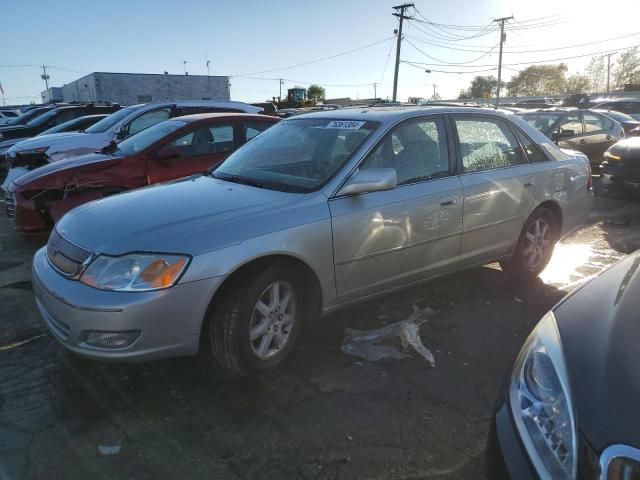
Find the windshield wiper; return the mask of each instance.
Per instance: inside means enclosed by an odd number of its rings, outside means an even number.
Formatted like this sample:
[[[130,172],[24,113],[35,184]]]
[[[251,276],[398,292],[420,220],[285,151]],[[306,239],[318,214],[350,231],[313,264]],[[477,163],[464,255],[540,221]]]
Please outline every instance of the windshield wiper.
[[[243,177],[241,177],[234,175],[229,175],[225,174],[224,176],[218,176],[213,172],[210,174],[215,178],[217,178],[225,181],[252,186],[258,188],[263,188],[263,184],[257,181]]]

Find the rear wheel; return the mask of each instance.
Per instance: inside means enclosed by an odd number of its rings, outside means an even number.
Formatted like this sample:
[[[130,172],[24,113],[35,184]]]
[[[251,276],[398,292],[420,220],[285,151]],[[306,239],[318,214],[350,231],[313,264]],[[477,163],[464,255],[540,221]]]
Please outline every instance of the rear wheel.
[[[208,343],[214,358],[224,368],[238,375],[247,376],[275,368],[281,364],[290,353],[305,321],[305,295],[296,285],[303,285],[303,279],[293,270],[279,266],[271,266],[256,275],[246,275],[239,279],[221,293],[224,297],[220,305],[214,305],[208,318]]]
[[[547,209],[542,207],[535,210],[525,224],[514,253],[510,259],[501,262],[502,269],[511,276],[517,279],[525,280],[537,277],[547,265],[552,255],[558,236],[553,214]]]

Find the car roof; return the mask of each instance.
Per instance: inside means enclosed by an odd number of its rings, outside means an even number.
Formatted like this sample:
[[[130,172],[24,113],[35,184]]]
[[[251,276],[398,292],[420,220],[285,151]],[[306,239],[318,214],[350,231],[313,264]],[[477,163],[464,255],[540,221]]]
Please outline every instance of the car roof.
[[[255,119],[261,121],[267,121],[274,120],[274,124],[279,118],[265,115],[245,113],[227,112],[216,112],[214,113],[205,113],[193,114],[176,117],[173,117],[182,121],[191,122],[197,122],[215,118],[248,119]]]
[[[499,116],[507,118],[507,114],[498,110],[492,108],[464,107],[436,106],[395,106],[381,107],[378,106],[374,107],[346,108],[341,109],[312,112],[286,119],[283,121],[293,121],[305,118],[312,118],[338,120],[357,120],[387,122],[393,122],[406,118],[410,118],[415,116],[445,114],[454,113],[487,114]]]

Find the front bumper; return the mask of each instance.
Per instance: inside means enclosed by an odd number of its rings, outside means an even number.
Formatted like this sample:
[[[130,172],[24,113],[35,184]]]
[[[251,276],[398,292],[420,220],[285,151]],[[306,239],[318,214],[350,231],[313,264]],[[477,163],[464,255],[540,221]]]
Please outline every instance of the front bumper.
[[[487,478],[498,480],[536,480],[540,478],[535,471],[518,433],[509,408],[506,392],[506,387],[503,387],[498,405],[491,424],[490,433],[487,445],[486,456]]]
[[[21,190],[15,183],[11,183],[5,195],[7,199],[11,197],[13,210],[11,212],[7,209],[7,214],[17,232],[26,233],[35,233],[50,230],[52,223],[47,217],[46,212],[41,207],[39,208],[35,201],[27,198]]]
[[[614,162],[604,161],[601,165],[600,171],[602,176],[602,183],[605,185],[618,185],[636,188],[640,188],[640,169],[637,171],[630,171],[622,162]]]
[[[50,265],[46,257],[46,248],[42,248],[35,254],[33,262],[33,282],[37,306],[53,336],[66,348],[80,355],[97,360],[114,361],[140,361],[197,354],[202,323],[213,294],[225,278],[217,277],[177,285],[168,289],[150,292],[115,292],[98,290],[62,276]],[[104,332],[140,331],[139,335],[130,345],[120,348],[98,347],[85,343],[89,331]]]

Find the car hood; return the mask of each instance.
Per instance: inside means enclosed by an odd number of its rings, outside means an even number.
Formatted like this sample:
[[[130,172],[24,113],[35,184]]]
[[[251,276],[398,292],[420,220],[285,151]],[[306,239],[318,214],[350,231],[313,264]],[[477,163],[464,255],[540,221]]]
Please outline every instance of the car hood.
[[[16,144],[14,148],[18,151],[27,150],[43,147],[54,147],[60,144],[77,146],[92,145],[98,137],[102,138],[102,134],[95,134],[75,132],[66,132],[64,133],[60,133],[34,137]]]
[[[638,371],[638,353],[640,349],[640,323],[638,319],[638,299],[640,295],[640,252],[627,257],[576,292],[554,310],[560,333],[571,386],[578,427],[596,451],[601,453],[608,445],[620,443],[640,448],[640,407],[640,375]]]
[[[67,158],[43,165],[30,171],[27,173],[16,178],[13,182],[18,186],[23,187],[34,181],[39,180],[49,175],[83,166],[95,165],[97,168],[108,162],[110,166],[114,161],[120,161],[124,157],[115,157],[111,155],[96,153],[93,154],[88,154]]]
[[[310,195],[280,192],[227,182],[205,175],[198,175],[178,181],[135,190],[85,204],[67,213],[58,223],[56,228],[61,235],[76,244],[95,252],[119,255],[134,251],[153,251],[183,253],[196,255],[241,242],[246,239],[312,221],[326,213],[326,201],[323,210],[311,201]]]

